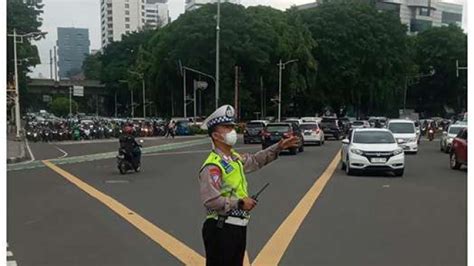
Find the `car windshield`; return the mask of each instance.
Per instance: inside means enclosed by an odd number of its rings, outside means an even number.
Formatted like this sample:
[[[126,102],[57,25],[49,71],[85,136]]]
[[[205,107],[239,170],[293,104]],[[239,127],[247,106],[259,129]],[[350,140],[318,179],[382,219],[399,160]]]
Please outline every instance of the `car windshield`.
[[[282,133],[290,131],[290,127],[286,125],[269,125],[271,126],[267,126],[267,131],[271,133],[276,133],[274,132]]]
[[[402,122],[400,123],[390,123],[389,126],[389,130],[390,130],[394,133],[407,134],[411,133],[415,133],[414,123],[408,123]]]
[[[248,128],[255,128],[259,129],[263,128],[263,124],[261,123],[249,123],[245,126]]]
[[[448,134],[453,134],[457,135],[463,128],[464,127],[450,127]]]
[[[336,118],[324,118],[320,121],[323,122],[335,122],[336,120]]]
[[[384,131],[365,131],[361,132],[355,132],[353,137],[353,141],[354,143],[367,144],[386,144],[395,143],[395,141],[392,134],[388,132]]]
[[[362,121],[356,121],[352,123],[353,125],[358,126],[364,125],[364,122]]]
[[[304,124],[300,126],[301,130],[308,130],[317,129],[317,124]]]

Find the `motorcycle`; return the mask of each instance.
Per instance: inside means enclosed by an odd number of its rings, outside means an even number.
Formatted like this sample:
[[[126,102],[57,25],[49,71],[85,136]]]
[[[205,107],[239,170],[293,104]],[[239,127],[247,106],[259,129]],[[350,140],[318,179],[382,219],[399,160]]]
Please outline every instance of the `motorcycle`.
[[[429,129],[428,134],[429,141],[432,141],[434,138],[434,130],[433,129]]]
[[[127,153],[124,149],[119,149],[119,155],[116,156],[117,160],[117,166],[119,170],[119,171],[122,175],[127,173],[127,171],[134,170],[135,172],[139,172],[140,170],[141,164],[140,159],[135,165],[132,161],[132,155]],[[140,143],[143,143],[143,140],[140,140]],[[139,147],[143,147],[140,144]]]

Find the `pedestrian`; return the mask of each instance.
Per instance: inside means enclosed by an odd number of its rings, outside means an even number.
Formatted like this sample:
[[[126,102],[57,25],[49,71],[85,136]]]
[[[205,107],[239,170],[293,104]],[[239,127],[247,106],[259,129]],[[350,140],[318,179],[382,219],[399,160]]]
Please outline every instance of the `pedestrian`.
[[[207,266],[220,265],[230,266],[243,264],[244,255],[246,248],[246,238],[247,226],[250,216],[249,212],[256,206],[257,202],[248,195],[246,174],[255,171],[261,168],[276,159],[280,151],[298,146],[298,139],[292,136],[254,154],[239,154],[233,148],[237,140],[237,135],[235,128],[234,108],[229,105],[224,105],[211,114],[203,123],[201,128],[208,131],[213,149],[199,171],[200,196],[207,214],[202,230],[202,234],[205,248]]]

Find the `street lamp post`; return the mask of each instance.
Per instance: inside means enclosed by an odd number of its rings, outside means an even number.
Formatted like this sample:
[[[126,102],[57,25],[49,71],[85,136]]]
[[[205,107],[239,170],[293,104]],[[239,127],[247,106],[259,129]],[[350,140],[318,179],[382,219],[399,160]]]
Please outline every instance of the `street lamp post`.
[[[45,32],[31,32],[26,34],[20,35],[16,34],[16,29],[13,29],[13,34],[8,34],[9,37],[13,37],[14,60],[15,92],[15,118],[16,134],[16,138],[21,138],[20,131],[21,126],[20,113],[19,90],[18,74],[18,70],[17,63],[18,65],[17,50],[17,37],[21,37],[21,41],[18,43],[23,43],[23,38],[26,37],[31,37],[39,35],[43,35],[47,33]]]
[[[142,80],[142,89],[143,107],[143,118],[147,117],[146,116],[146,108],[145,104],[146,100],[145,87],[145,83],[144,74],[139,72],[131,71],[129,69],[129,73],[136,75]]]
[[[284,63],[283,64],[281,58],[278,64],[277,64],[279,67],[279,85],[278,104],[278,122],[282,121],[281,120],[281,99],[282,81],[282,70],[285,69],[285,66],[290,63],[297,62],[298,60],[296,59],[290,60]]]
[[[217,87],[217,81],[213,76],[200,71],[189,67],[183,66],[181,66],[183,74],[183,93],[184,97],[183,101],[184,109],[184,116],[186,119],[186,99],[187,101],[186,92],[186,72],[187,70],[193,72],[207,77],[213,80]],[[218,96],[216,93],[216,98],[217,100]],[[216,92],[217,94],[217,91]]]
[[[215,106],[216,110],[218,108],[219,94],[219,70],[220,50],[220,4],[221,0],[217,0],[217,16],[216,35],[216,66],[215,83],[215,87],[216,93],[215,91],[216,96],[215,101]]]

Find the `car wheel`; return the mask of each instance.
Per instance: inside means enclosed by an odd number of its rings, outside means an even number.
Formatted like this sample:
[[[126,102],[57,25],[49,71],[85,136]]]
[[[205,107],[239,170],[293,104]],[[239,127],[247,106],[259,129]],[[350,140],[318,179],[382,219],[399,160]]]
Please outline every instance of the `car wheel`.
[[[124,175],[127,171],[126,167],[127,169],[127,167],[125,163],[124,162],[120,162],[119,167],[118,167],[121,174]]]
[[[291,155],[296,155],[298,150],[297,148],[292,148],[289,150]]]
[[[460,169],[461,165],[462,164],[458,162],[457,159],[456,153],[452,152],[450,155],[450,165],[451,169],[455,169],[456,170]]]
[[[404,169],[396,169],[398,170],[394,170],[394,175],[398,177],[402,177],[404,173]]]
[[[350,167],[350,163],[349,159],[346,159],[347,165],[346,163],[345,170],[346,174],[349,175],[349,176],[354,174],[354,170]]]
[[[345,161],[344,163],[341,159],[341,170],[345,170],[346,168],[346,166]]]

